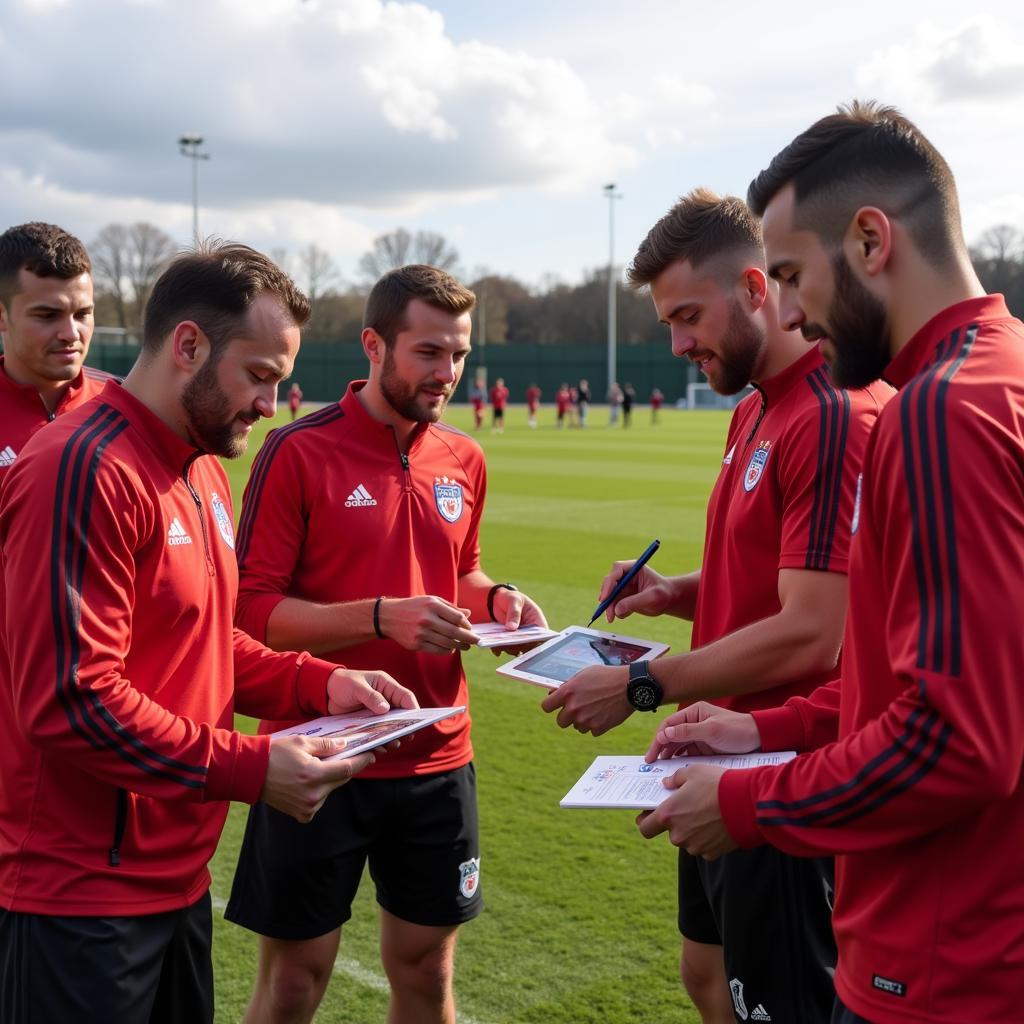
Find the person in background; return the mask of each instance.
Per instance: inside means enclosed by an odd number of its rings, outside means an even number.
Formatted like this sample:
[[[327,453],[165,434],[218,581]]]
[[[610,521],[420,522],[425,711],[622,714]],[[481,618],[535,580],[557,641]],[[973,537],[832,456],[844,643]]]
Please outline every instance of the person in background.
[[[490,390],[490,401],[492,409],[492,433],[504,433],[504,426],[505,411],[510,389],[505,384],[503,378],[499,377]]]
[[[298,382],[292,382],[288,394],[288,403],[291,419],[294,422],[303,398],[303,393]]]
[[[635,389],[631,383],[627,382],[623,388],[622,410],[623,420],[623,427],[628,428],[631,424],[631,415],[633,406],[636,400],[636,393]]]
[[[537,415],[542,393],[540,387],[534,382],[532,382],[526,390],[526,400],[528,415],[528,424],[530,428],[537,428]]]
[[[0,483],[13,464],[30,436],[47,423],[93,398],[113,378],[108,374],[85,366],[94,327],[93,285],[90,259],[81,241],[55,225],[33,222],[10,228],[0,234],[0,333],[3,337],[3,355],[0,359]]]
[[[651,421],[652,425],[656,425],[659,420],[659,411],[664,401],[664,395],[660,388],[654,387],[651,392],[650,396],[651,414]]]
[[[585,428],[587,414],[591,400],[591,393],[587,379],[581,379],[576,390],[575,402],[576,406],[579,427]]]
[[[619,414],[623,401],[623,392],[618,382],[613,382],[609,390],[608,398],[609,410],[609,426],[615,426],[618,421]]]

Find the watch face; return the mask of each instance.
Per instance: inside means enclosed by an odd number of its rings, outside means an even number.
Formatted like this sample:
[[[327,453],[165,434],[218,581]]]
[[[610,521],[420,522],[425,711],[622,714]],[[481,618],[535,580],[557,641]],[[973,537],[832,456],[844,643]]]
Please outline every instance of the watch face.
[[[629,698],[634,707],[640,710],[653,710],[658,707],[660,700],[660,688],[651,680],[643,679],[632,682],[629,687]]]

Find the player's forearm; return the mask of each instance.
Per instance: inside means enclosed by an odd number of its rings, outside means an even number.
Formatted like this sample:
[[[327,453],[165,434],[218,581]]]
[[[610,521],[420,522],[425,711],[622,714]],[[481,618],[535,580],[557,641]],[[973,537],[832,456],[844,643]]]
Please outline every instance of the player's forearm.
[[[478,569],[465,574],[458,579],[458,602],[460,607],[470,609],[470,621],[475,622],[489,622],[491,618],[487,599],[491,589],[495,583],[486,573]]]
[[[669,578],[672,585],[672,596],[665,613],[691,622],[694,618],[699,588],[701,571],[697,570],[691,573]]]
[[[829,671],[837,666],[841,639],[833,629],[819,630],[815,621],[781,613],[752,624],[694,651],[656,660],[654,674],[665,691],[665,701],[683,703],[761,691],[814,674]]]
[[[313,654],[320,654],[375,639],[376,635],[373,625],[374,598],[341,603],[324,604],[288,597],[280,601],[269,614],[266,627],[266,645],[272,649],[282,651],[308,651]]]

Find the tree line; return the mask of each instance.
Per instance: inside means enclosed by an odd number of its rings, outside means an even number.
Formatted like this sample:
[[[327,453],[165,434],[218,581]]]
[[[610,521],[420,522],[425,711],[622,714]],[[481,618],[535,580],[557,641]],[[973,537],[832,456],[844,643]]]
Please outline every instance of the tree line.
[[[474,328],[474,345],[526,343],[588,345],[607,342],[608,267],[586,270],[581,283],[569,284],[551,275],[532,287],[511,276],[482,271],[460,275],[478,296]],[[400,228],[377,237],[358,263],[360,281],[345,282],[333,258],[314,243],[294,252],[279,248],[269,253],[310,297],[313,315],[303,337],[312,343],[358,339],[366,295],[374,280],[390,269],[409,263],[428,263],[460,274],[460,253],[440,234],[428,231],[413,232]],[[144,306],[154,282],[179,245],[158,227],[142,222],[130,225],[112,224],[102,229],[89,247],[97,289],[97,325],[121,327],[127,334],[139,334]],[[1024,318],[1024,232],[1007,224],[989,228],[969,251],[986,291],[1004,293],[1012,315]],[[617,284],[617,337],[620,344],[630,345],[665,342],[665,331],[653,315],[649,297],[630,290],[620,280]]]

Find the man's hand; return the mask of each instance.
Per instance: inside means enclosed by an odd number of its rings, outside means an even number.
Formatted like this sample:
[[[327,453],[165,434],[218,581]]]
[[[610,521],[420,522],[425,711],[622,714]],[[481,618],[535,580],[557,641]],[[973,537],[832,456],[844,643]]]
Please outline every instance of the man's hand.
[[[380,629],[384,636],[395,641],[408,650],[448,655],[457,650],[467,650],[476,643],[477,638],[470,629],[469,609],[459,607],[437,596],[426,595],[406,598],[383,598],[379,610]]]
[[[512,591],[505,588],[499,588],[495,592],[492,604],[497,622],[501,623],[506,629],[513,630],[532,624],[547,629],[547,621],[539,605],[521,591]],[[533,643],[492,649],[494,655],[508,654],[517,655],[525,652],[545,641],[539,640]]]
[[[745,753],[761,749],[761,738],[756,723],[751,715],[726,709],[701,701],[688,706],[665,718],[660,724],[645,757],[646,762],[683,755],[726,753]]]
[[[673,596],[671,584],[666,578],[645,565],[630,582],[612,605],[604,613],[609,623],[634,613],[650,616],[664,615],[671,602]],[[635,564],[635,560],[616,561],[602,582],[598,597],[598,604],[605,600],[618,582]]]
[[[334,789],[344,784],[374,761],[373,753],[367,752],[353,757],[327,761],[321,759],[344,750],[344,741],[324,737],[316,738],[293,735],[271,739],[269,762],[261,799],[270,806],[303,822],[310,821],[328,796]]]
[[[621,724],[634,710],[627,700],[628,667],[608,666],[591,666],[580,671],[543,699],[541,706],[545,713],[560,709],[556,722],[562,729],[572,725],[577,731],[598,736]]]
[[[717,795],[719,780],[727,769],[718,766],[696,764],[679,769],[665,785],[676,790],[655,809],[641,814],[637,819],[638,828],[645,838],[651,838],[667,830],[671,842],[692,854],[712,860],[738,847],[722,822]]]
[[[338,668],[330,676],[327,683],[328,714],[342,714],[366,708],[376,714],[382,714],[394,708],[414,709],[420,707],[415,694],[400,684],[386,672],[371,670],[354,670]]]

